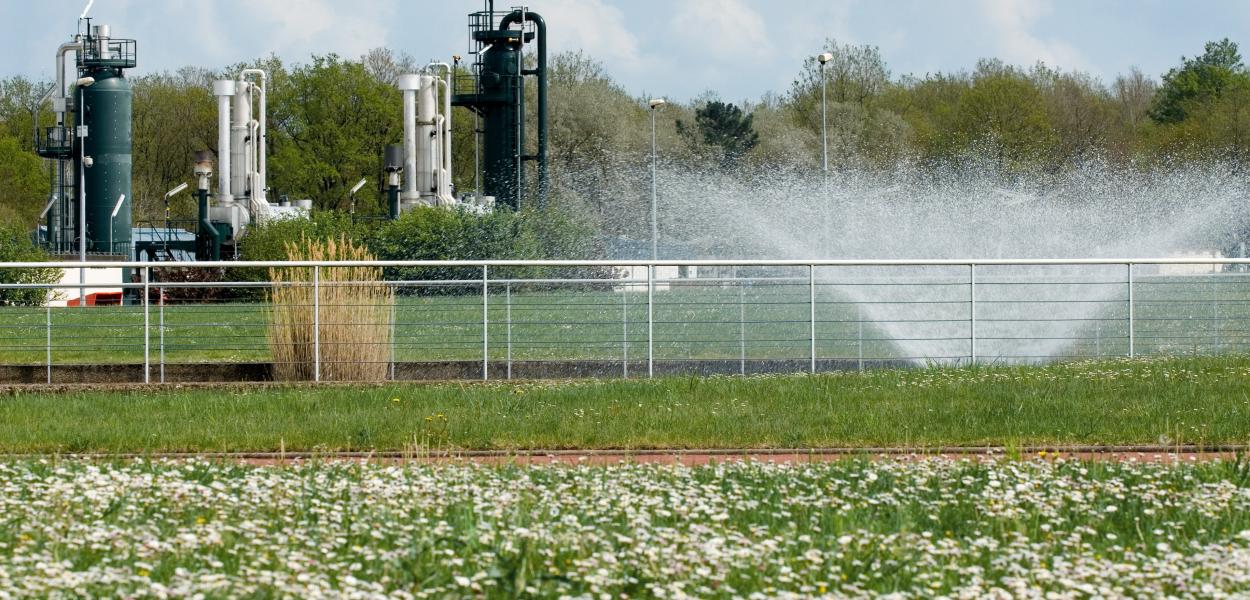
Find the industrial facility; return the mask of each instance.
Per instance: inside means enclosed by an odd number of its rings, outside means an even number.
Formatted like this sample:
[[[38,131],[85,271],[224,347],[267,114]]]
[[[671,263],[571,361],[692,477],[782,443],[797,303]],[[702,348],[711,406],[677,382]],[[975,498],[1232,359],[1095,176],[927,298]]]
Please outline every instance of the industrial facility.
[[[177,227],[170,218],[169,200],[191,186],[184,183],[166,192],[164,226],[139,227],[132,219],[132,123],[133,91],[125,73],[139,64],[136,39],[115,37],[109,25],[97,24],[84,13],[71,40],[55,48],[56,82],[43,99],[52,103],[56,124],[35,132],[38,155],[48,160],[52,187],[38,227],[39,242],[56,258],[84,260],[217,260],[238,258],[239,242],[253,225],[279,219],[307,218],[312,201],[273,197],[267,183],[269,74],[260,69],[246,69],[211,84],[217,107],[217,146],[187,157],[188,175],[194,175],[196,207],[194,226]],[[416,206],[458,207],[480,212],[544,203],[548,188],[547,42],[546,23],[539,14],[522,7],[496,12],[493,0],[487,0],[483,10],[469,15],[470,64],[456,56],[449,62],[432,62],[417,72],[399,76],[397,86],[402,93],[402,140],[389,140],[383,157],[388,218],[393,219]],[[476,190],[456,190],[452,182],[452,107],[465,107],[475,120]],[[526,149],[526,81],[535,80],[537,149]],[[114,286],[130,280],[130,274],[120,269],[105,276]],[[536,46],[536,67],[527,68],[523,57],[528,45]],[[526,163],[534,163],[538,183],[526,185]],[[68,272],[66,283],[108,287],[109,281],[74,281]]]

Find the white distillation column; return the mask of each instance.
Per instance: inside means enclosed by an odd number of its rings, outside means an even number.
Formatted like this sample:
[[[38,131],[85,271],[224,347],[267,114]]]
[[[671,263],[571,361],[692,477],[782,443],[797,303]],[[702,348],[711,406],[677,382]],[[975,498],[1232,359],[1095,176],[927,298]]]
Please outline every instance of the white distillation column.
[[[218,80],[213,83],[213,92],[218,101],[218,190],[216,197],[217,204],[224,206],[233,204],[233,197],[231,193],[232,153],[231,120],[231,107],[232,99],[235,94],[235,86],[233,80]]]
[[[241,116],[251,116],[244,89],[242,94],[238,83],[232,80],[217,80],[213,84],[214,94],[218,100],[218,170],[219,182],[215,205],[210,208],[210,218],[215,221],[230,223],[235,236],[239,236],[250,221],[249,211],[237,201],[247,196],[245,182],[248,171],[248,160],[243,146],[246,135],[246,124],[239,128]]]
[[[248,142],[246,151],[249,162],[247,177],[247,187],[254,217],[261,221],[270,216],[269,204],[266,197],[267,193],[266,173],[267,167],[267,73],[260,69],[245,69],[238,75],[238,81],[247,85],[247,103],[250,110],[254,110],[258,118],[252,119],[250,114],[247,123],[247,138]],[[248,77],[259,80],[259,83],[250,82]]]
[[[249,132],[251,119],[250,84],[244,81],[235,81],[230,131],[231,143],[231,161],[234,167],[230,180],[230,191],[232,196],[238,199],[249,195],[248,182],[251,169]]]
[[[417,189],[417,133],[416,129],[417,111],[417,92],[420,87],[420,76],[415,74],[400,75],[397,86],[403,93],[403,144],[404,154],[403,185],[401,193],[401,211],[407,210],[419,200]]]
[[[436,128],[437,110],[435,95],[437,78],[427,75],[420,75],[417,95],[416,146],[416,181],[422,204],[437,205],[441,204],[439,184],[441,166],[438,161],[438,153],[436,149],[439,141]]]
[[[443,109],[437,120],[437,134],[442,142],[435,147],[438,154],[437,162],[440,166],[438,174],[438,194],[442,204],[450,206],[457,203],[452,191],[452,153],[451,148],[452,112],[451,98],[453,86],[452,76],[453,72],[450,64],[438,62],[432,62],[425,67],[426,73],[435,73],[437,69],[443,69],[444,77],[442,81],[443,97]],[[436,78],[434,83],[436,89],[439,82]]]

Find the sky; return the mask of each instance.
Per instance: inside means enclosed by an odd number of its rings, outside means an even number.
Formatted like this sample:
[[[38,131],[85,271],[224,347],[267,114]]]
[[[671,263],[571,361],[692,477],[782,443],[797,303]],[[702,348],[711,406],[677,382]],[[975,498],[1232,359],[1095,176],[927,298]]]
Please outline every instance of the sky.
[[[825,39],[878,46],[893,75],[970,70],[979,58],[994,57],[1025,67],[1041,60],[1054,68],[1083,70],[1108,82],[1134,65],[1156,78],[1184,57],[1201,53],[1205,42],[1227,37],[1241,44],[1250,56],[1250,0],[532,0],[528,7],[546,18],[552,52],[580,49],[604,64],[608,73],[633,95],[688,100],[712,91],[727,101],[758,100],[765,92],[785,92],[806,58],[820,52]],[[331,53],[354,58],[379,45],[407,53],[423,62],[468,53],[467,13],[482,9],[483,0],[94,0],[89,15],[112,26],[113,36],[138,39],[138,73],[171,70],[187,65],[216,68],[274,53],[289,63],[307,62],[310,55]],[[0,22],[11,24],[0,38],[1,74],[51,79],[56,47],[71,36],[87,0],[0,0]],[[497,9],[517,5],[507,0],[498,0]]]

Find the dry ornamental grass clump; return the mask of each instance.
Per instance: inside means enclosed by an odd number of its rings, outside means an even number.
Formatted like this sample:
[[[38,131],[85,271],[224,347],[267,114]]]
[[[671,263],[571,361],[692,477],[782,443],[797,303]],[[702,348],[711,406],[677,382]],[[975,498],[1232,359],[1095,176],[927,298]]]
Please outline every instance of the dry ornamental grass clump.
[[[271,291],[271,317],[268,330],[268,338],[273,358],[275,379],[288,381],[315,379],[315,361],[319,354],[321,379],[332,381],[385,381],[390,360],[391,332],[390,321],[394,299],[393,289],[383,282],[381,267],[346,266],[342,267],[321,267],[316,276],[312,267],[283,267],[270,269]],[[288,261],[365,261],[375,259],[365,247],[343,237],[336,240],[311,240],[302,237],[298,243],[289,242],[285,244]]]

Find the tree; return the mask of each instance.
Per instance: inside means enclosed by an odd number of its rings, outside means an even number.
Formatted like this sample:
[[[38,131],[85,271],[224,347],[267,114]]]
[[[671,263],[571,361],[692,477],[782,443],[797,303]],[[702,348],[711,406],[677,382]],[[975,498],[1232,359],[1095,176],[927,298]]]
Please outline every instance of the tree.
[[[163,220],[163,194],[180,183],[191,182],[194,152],[216,148],[216,106],[211,91],[212,81],[218,78],[215,73],[202,69],[186,67],[174,73],[157,73],[136,78],[134,82],[132,195],[135,219]],[[174,207],[174,213],[185,217],[194,215],[193,203],[185,196]]]
[[[50,190],[49,177],[41,159],[27,149],[14,137],[0,133],[0,222],[6,221],[19,223],[28,229],[33,226],[41,210],[47,201]],[[11,219],[2,212],[11,212]]]
[[[1182,66],[1172,69],[1163,76],[1163,82],[1155,96],[1150,115],[1158,123],[1178,123],[1186,119],[1192,105],[1220,95],[1224,88],[1235,82],[1250,79],[1238,50],[1237,44],[1226,38],[1218,42],[1206,43],[1204,55],[1191,59],[1182,57]]]
[[[1048,117],[1042,92],[1028,77],[1011,67],[1002,68],[1001,63],[985,62],[979,64],[972,85],[960,99],[955,120],[957,136],[966,148],[979,152],[992,151],[1001,165],[1011,169],[1023,168],[1046,160],[1054,151],[1055,137],[1053,127]]]
[[[270,135],[269,184],[277,190],[305,194],[312,198],[316,208],[346,210],[348,206],[348,188],[362,177],[369,177],[372,183],[357,194],[358,212],[383,212],[385,205],[381,185],[385,178],[381,156],[386,145],[399,143],[402,139],[401,94],[395,87],[374,77],[361,62],[345,60],[333,54],[325,56],[314,56],[312,64],[299,66],[291,70],[288,77],[274,79],[270,99],[271,126]]]
[[[688,138],[719,150],[722,158],[722,166],[730,166],[743,157],[759,143],[759,136],[752,126],[753,117],[734,104],[714,100],[695,110],[695,123],[693,128],[688,127],[683,121],[677,120],[676,125],[678,132]]]
[[[0,262],[35,262],[48,260],[46,253],[34,244],[26,228],[20,224],[0,222]],[[29,269],[0,269],[0,284],[50,284],[58,282],[61,278],[62,273],[59,269],[45,268],[33,268]],[[48,297],[48,291],[44,289],[2,289],[0,293],[0,306],[42,306]]]

